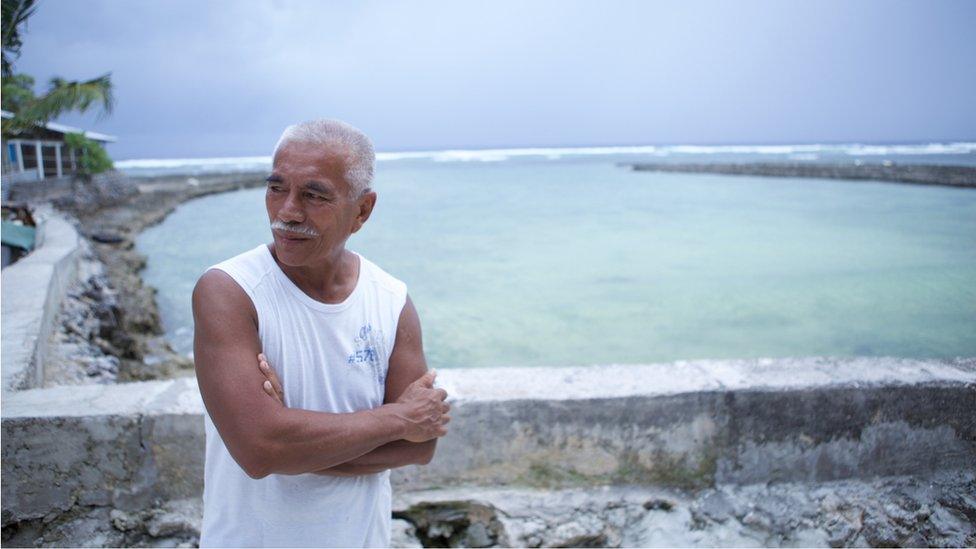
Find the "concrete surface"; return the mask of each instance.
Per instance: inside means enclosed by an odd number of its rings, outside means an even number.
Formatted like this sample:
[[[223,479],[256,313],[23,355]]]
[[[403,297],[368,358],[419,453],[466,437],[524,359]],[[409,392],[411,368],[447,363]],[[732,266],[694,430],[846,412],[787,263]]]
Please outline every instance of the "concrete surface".
[[[397,469],[392,479],[399,490],[416,490],[463,484],[563,487],[616,483],[696,489],[726,484],[834,480],[976,468],[976,359],[936,360],[810,358],[781,360],[691,361],[634,367],[632,376],[625,367],[456,369],[439,371],[438,382],[454,393],[451,434],[439,441],[437,455],[429,466]],[[204,452],[203,409],[194,377],[164,381],[35,389],[4,394],[2,406],[3,525],[43,519],[80,506],[105,506],[135,511],[171,499],[198,497],[201,492]],[[591,398],[584,395],[607,380],[615,380]]]
[[[2,360],[2,388],[4,392],[38,386],[43,383],[43,368],[48,338],[53,328],[52,324],[68,286],[75,278],[77,256],[79,248],[79,235],[73,226],[48,205],[37,206],[34,214],[39,226],[37,247],[34,251],[15,263],[2,270],[0,285],[2,289]]]
[[[394,494],[394,547],[493,547],[808,547],[877,546],[964,547],[976,542],[976,471],[937,474],[923,480],[916,477],[886,477],[881,479],[806,483],[731,485],[691,493],[648,486],[607,486],[553,490],[470,486]]]

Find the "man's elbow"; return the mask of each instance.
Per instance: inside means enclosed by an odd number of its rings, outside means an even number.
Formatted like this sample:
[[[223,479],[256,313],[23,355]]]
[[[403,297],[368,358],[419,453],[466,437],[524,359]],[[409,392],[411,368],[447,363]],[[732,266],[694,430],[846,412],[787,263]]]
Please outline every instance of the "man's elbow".
[[[428,465],[432,460],[434,456],[436,451],[436,447],[437,439],[432,439],[432,440],[422,443],[424,447],[418,458],[417,465]]]
[[[276,457],[279,453],[275,447],[274,438],[258,435],[245,442],[244,446],[231,451],[232,456],[247,476],[253,479],[260,479],[276,472]]]
[[[269,475],[273,472],[273,460],[269,458],[271,453],[262,447],[256,446],[247,450],[240,456],[235,458],[242,470],[252,479],[261,479]]]

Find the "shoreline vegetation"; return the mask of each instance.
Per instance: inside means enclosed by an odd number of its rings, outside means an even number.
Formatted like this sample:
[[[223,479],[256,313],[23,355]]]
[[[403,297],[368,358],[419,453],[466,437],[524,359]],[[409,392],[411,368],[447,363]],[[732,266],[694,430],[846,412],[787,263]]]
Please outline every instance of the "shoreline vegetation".
[[[750,162],[748,163],[637,163],[623,164],[636,171],[684,173],[703,173],[729,175],[745,175],[769,177],[787,177],[833,179],[860,181],[875,181],[970,188],[976,188],[976,167],[952,165],[932,165],[883,163],[839,164],[763,162]]]

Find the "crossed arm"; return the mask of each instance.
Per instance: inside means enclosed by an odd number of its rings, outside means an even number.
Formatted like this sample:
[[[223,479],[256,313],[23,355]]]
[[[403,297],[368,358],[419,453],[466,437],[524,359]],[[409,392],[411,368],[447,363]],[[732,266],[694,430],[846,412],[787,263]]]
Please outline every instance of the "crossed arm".
[[[313,471],[316,474],[335,476],[353,476],[377,473],[393,468],[414,464],[427,464],[432,459],[436,446],[436,438],[425,442],[418,443],[401,440],[394,441],[383,445],[357,458],[329,468]],[[385,402],[390,402],[393,395],[399,400],[414,387],[432,388],[436,372],[426,372],[426,366],[421,352],[418,360],[408,360],[407,353],[401,353],[398,357],[396,370],[392,356],[390,362],[390,368],[387,379]],[[274,370],[270,365],[265,355],[261,353],[257,357],[260,371],[266,378],[263,384],[264,392],[284,407],[283,388]],[[415,310],[401,315],[401,326],[404,334],[413,334],[414,327],[402,324],[404,320],[411,324],[409,317],[417,317]],[[399,349],[411,349],[415,346],[409,344],[410,335],[403,335],[404,345]],[[413,370],[419,370],[418,365],[422,366],[422,374],[415,380]],[[404,382],[410,383],[403,391],[399,388]],[[413,309],[412,303],[408,301],[406,307]],[[419,321],[415,331],[419,334]],[[401,333],[398,329],[398,341]]]
[[[424,385],[423,377],[426,369],[422,348],[419,319],[409,298],[401,313],[387,378],[384,404],[378,408],[345,414],[338,414],[286,408],[277,399],[269,398],[262,388],[266,377],[260,368],[253,368],[261,346],[257,331],[257,315],[252,302],[227,273],[213,270],[203,274],[192,295],[195,326],[194,354],[197,377],[203,401],[229,452],[250,477],[259,478],[272,473],[286,474],[317,473],[343,476],[365,474],[409,464],[429,463],[435,449],[436,438],[446,434],[449,406],[444,401],[447,392]]]

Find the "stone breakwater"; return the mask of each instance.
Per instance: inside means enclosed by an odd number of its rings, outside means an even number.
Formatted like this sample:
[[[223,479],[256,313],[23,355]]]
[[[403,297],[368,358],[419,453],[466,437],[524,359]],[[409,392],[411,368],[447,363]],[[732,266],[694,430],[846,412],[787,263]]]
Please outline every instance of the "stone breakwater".
[[[636,171],[694,173],[709,173],[713,174],[811,178],[879,181],[972,188],[976,187],[976,167],[964,166],[881,164],[837,164],[753,162],[751,163],[637,163],[628,165]]]

